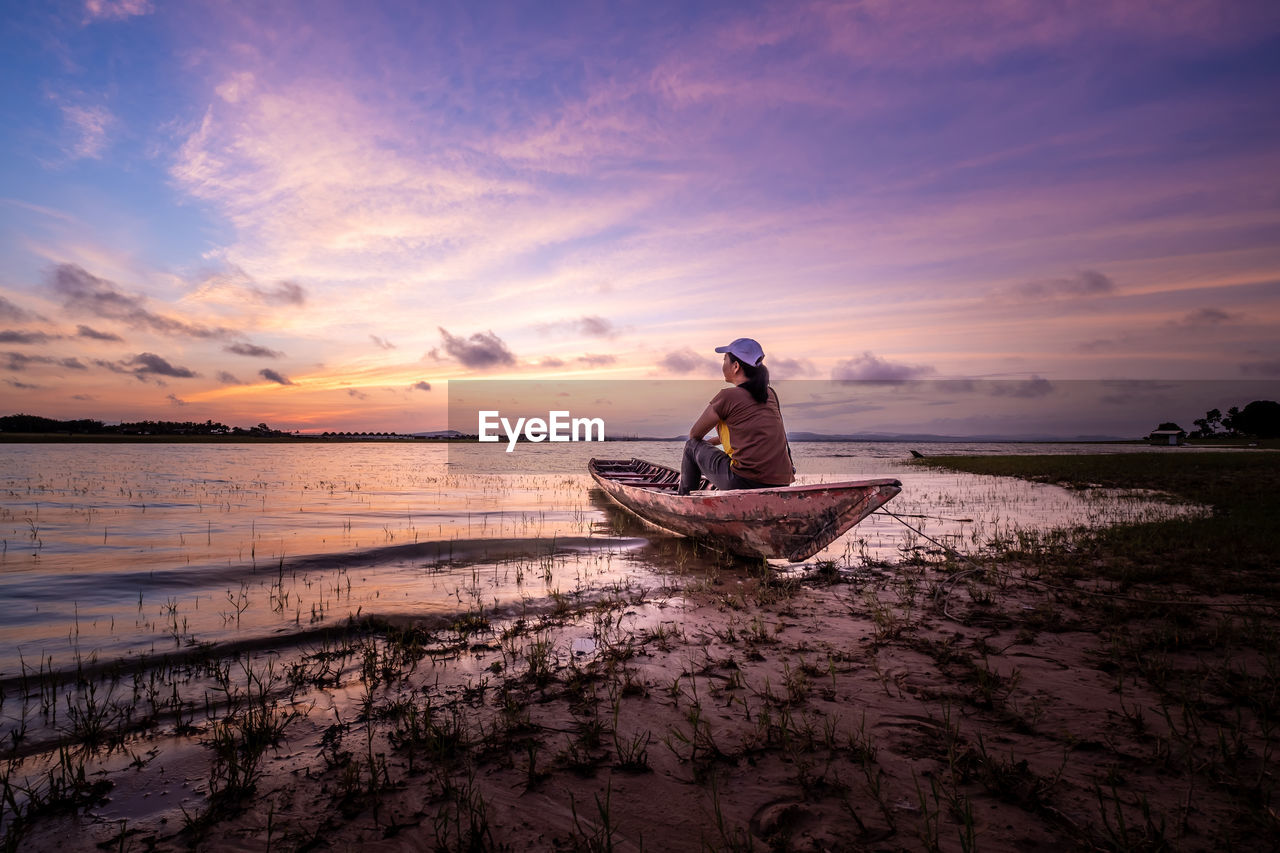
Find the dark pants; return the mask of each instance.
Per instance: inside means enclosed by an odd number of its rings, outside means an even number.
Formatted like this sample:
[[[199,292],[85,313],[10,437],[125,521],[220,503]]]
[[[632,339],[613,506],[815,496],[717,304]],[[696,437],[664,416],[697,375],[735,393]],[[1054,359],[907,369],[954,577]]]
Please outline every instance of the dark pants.
[[[765,488],[767,485],[740,476],[732,470],[730,457],[720,449],[704,441],[689,438],[685,444],[680,477],[679,493],[684,494],[700,488],[700,481],[703,476],[717,489],[724,490]]]

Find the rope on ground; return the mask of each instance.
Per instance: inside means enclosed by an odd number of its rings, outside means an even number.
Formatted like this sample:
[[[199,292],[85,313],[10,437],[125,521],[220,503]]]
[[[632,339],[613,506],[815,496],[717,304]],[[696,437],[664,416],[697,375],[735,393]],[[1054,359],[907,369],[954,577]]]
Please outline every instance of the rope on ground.
[[[953,518],[924,514],[916,514],[902,513],[897,515],[898,518],[916,518],[936,520],[940,521],[958,523],[973,523],[975,519],[969,518]],[[893,514],[886,510],[882,510],[887,514]]]
[[[1168,606],[1191,606],[1207,608],[1258,608],[1276,611],[1280,609],[1280,605],[1267,602],[1238,602],[1234,603],[1142,598],[1135,596],[1064,586],[1022,576],[1018,579],[1024,583],[1067,594],[1076,594],[1149,605]],[[975,568],[951,575],[935,594],[935,602],[945,589],[941,604],[944,616],[957,621],[947,610],[947,601],[956,583],[971,575],[989,571],[989,567],[982,565],[968,555],[960,552],[908,523],[900,516],[882,506],[874,512],[892,517],[918,535],[933,543],[946,552],[970,564]]]

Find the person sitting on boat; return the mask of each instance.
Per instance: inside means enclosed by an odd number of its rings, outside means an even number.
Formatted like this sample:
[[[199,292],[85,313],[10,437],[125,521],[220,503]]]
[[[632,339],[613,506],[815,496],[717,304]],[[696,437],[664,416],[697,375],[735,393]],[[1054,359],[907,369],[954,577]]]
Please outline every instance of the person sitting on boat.
[[[733,386],[717,394],[691,428],[684,450],[678,495],[697,489],[703,476],[718,490],[763,488],[790,485],[795,476],[777,394],[769,385],[769,371],[763,363],[764,353],[759,343],[751,338],[740,338],[714,351],[723,354],[723,377]],[[713,428],[716,436],[704,439]]]

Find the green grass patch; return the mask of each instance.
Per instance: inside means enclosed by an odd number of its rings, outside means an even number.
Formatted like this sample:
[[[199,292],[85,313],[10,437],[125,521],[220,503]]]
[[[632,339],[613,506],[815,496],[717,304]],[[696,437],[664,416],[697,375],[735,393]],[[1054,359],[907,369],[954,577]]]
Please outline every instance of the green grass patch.
[[[920,464],[976,474],[1014,477],[1082,489],[1095,487],[1158,490],[1175,499],[1210,505],[1213,513],[1207,517],[1119,525],[1083,532],[1073,540],[1073,549],[1056,556],[1059,569],[1075,569],[1125,582],[1179,582],[1207,593],[1257,593],[1280,599],[1280,581],[1275,570],[1280,560],[1280,537],[1275,536],[1276,518],[1280,516],[1280,454],[1254,451],[1246,452],[1196,453],[1171,448],[1168,453],[1149,453],[1081,455],[929,457]]]

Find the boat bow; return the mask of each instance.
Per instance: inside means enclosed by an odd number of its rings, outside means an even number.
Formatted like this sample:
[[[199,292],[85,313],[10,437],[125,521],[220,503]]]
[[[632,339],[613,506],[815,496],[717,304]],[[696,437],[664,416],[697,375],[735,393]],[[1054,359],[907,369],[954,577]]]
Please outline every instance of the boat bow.
[[[621,460],[591,459],[588,469],[595,481],[611,499],[650,524],[673,533],[707,540],[717,547],[744,555],[801,561],[817,553],[901,491],[901,481],[890,478],[731,491],[701,490],[683,496],[676,494],[679,476],[675,470],[639,459]]]

